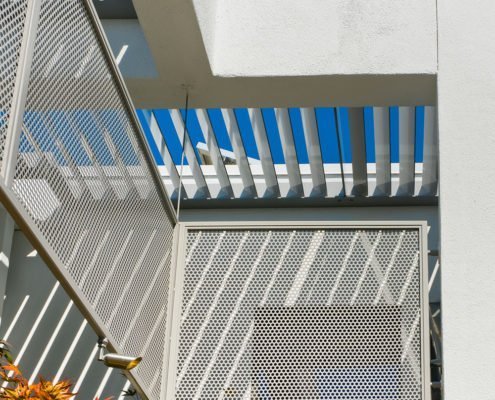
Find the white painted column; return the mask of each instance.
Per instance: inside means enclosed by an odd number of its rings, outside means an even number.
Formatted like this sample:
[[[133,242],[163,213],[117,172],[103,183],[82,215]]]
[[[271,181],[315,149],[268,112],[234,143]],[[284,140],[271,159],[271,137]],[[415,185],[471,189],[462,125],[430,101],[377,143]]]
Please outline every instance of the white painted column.
[[[0,206],[0,324],[2,323],[1,318],[3,310],[4,299],[6,291],[6,287],[11,254],[14,230],[14,222],[6,210]]]
[[[491,0],[468,2],[464,0],[438,0],[439,39],[438,111],[439,117],[440,198],[441,254],[442,276],[442,303],[445,371],[444,386],[446,400],[495,400],[494,378],[495,374],[495,53],[493,49],[495,41],[495,2]]]

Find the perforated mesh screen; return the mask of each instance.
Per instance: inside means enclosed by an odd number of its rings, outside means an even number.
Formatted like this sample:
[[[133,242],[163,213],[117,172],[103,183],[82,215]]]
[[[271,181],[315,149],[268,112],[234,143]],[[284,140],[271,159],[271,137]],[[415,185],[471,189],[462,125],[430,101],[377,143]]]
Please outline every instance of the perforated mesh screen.
[[[21,44],[27,5],[27,0],[2,0],[0,3],[0,34],[0,171],[2,168],[2,163],[5,141],[6,130],[8,124],[11,104],[15,80],[18,64],[19,52]]]
[[[173,222],[167,213],[138,140],[139,132],[135,130],[83,1],[45,0],[42,4],[15,177],[12,189],[21,205],[41,231],[47,243],[59,258],[124,354],[143,356],[143,361],[135,371],[150,398],[159,398],[163,360]]]
[[[411,399],[422,399],[420,268],[419,230],[376,229],[277,230],[188,230],[175,398],[182,399]]]

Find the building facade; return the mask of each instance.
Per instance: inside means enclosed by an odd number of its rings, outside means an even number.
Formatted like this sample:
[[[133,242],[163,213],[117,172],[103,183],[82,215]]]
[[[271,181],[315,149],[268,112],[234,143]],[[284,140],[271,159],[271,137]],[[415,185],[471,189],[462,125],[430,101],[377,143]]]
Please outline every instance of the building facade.
[[[0,6],[0,86],[0,228],[1,338],[10,344],[15,360],[31,383],[40,375],[55,380],[70,378],[80,399],[133,396],[152,399],[467,399],[491,400],[494,352],[492,348],[491,187],[491,57],[489,47],[494,6],[488,1],[469,6],[459,1],[324,1],[120,0],[5,0]],[[98,362],[98,339],[108,338],[108,351],[143,359],[137,368],[124,373]]]

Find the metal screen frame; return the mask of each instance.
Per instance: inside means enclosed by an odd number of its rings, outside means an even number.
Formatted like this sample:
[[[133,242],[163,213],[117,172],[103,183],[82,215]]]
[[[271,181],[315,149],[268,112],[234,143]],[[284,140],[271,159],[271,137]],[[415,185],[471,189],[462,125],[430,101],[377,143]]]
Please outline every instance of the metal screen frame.
[[[108,350],[121,353],[118,343],[106,327],[76,283],[65,268],[63,262],[46,240],[42,231],[32,221],[31,217],[23,207],[19,207],[18,199],[10,186],[16,168],[17,156],[24,112],[28,94],[27,89],[30,77],[34,46],[38,31],[38,23],[40,11],[41,0],[29,0],[28,12],[24,21],[23,35],[15,81],[12,105],[12,111],[7,122],[7,131],[5,149],[0,167],[0,202],[26,236],[55,277],[89,323],[92,328],[98,336],[109,338]],[[163,207],[173,226],[177,223],[175,211],[166,191],[142,129],[129,93],[116,63],[93,4],[91,0],[79,0],[86,10],[108,66],[110,75],[115,82],[131,125],[137,134],[136,142],[149,169],[151,177]],[[149,398],[145,392],[146,386],[135,373],[126,371],[126,375],[143,398]],[[167,330],[169,317],[167,315]],[[168,303],[168,310],[172,307]],[[170,272],[174,273],[173,266]]]
[[[161,400],[175,400],[175,387],[180,335],[180,321],[182,313],[187,236],[190,230],[218,230],[261,229],[277,230],[288,229],[388,229],[417,229],[419,236],[419,267],[421,318],[420,324],[422,385],[422,400],[431,400],[430,379],[430,340],[429,336],[428,261],[428,243],[427,238],[428,230],[427,221],[340,221],[336,222],[292,221],[264,221],[260,222],[240,221],[210,221],[206,222],[179,222],[176,226],[176,238],[173,261],[175,267],[170,279],[169,293],[173,298],[172,310],[168,317],[170,322],[167,328],[170,332],[164,359],[168,364],[164,369],[167,373],[163,376]]]
[[[165,209],[172,221],[177,223],[176,213],[171,201],[167,193],[160,173],[152,155],[152,152],[136,113],[136,109],[133,103],[123,77],[113,55],[111,48],[106,36],[92,0],[83,0],[96,32],[102,46],[114,79],[117,81],[117,85],[121,92],[131,120],[138,134],[138,144],[141,148],[146,161],[150,167],[157,188]]]

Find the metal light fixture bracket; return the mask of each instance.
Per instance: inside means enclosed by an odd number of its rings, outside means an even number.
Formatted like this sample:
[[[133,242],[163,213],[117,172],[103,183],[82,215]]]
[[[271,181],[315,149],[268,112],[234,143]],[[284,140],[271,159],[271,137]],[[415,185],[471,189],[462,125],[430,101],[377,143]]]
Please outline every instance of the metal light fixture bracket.
[[[143,357],[136,357],[130,356],[120,355],[116,353],[110,353],[106,352],[108,342],[108,338],[99,338],[98,342],[99,352],[98,361],[101,361],[108,367],[126,370],[130,370],[136,367],[141,361]]]

